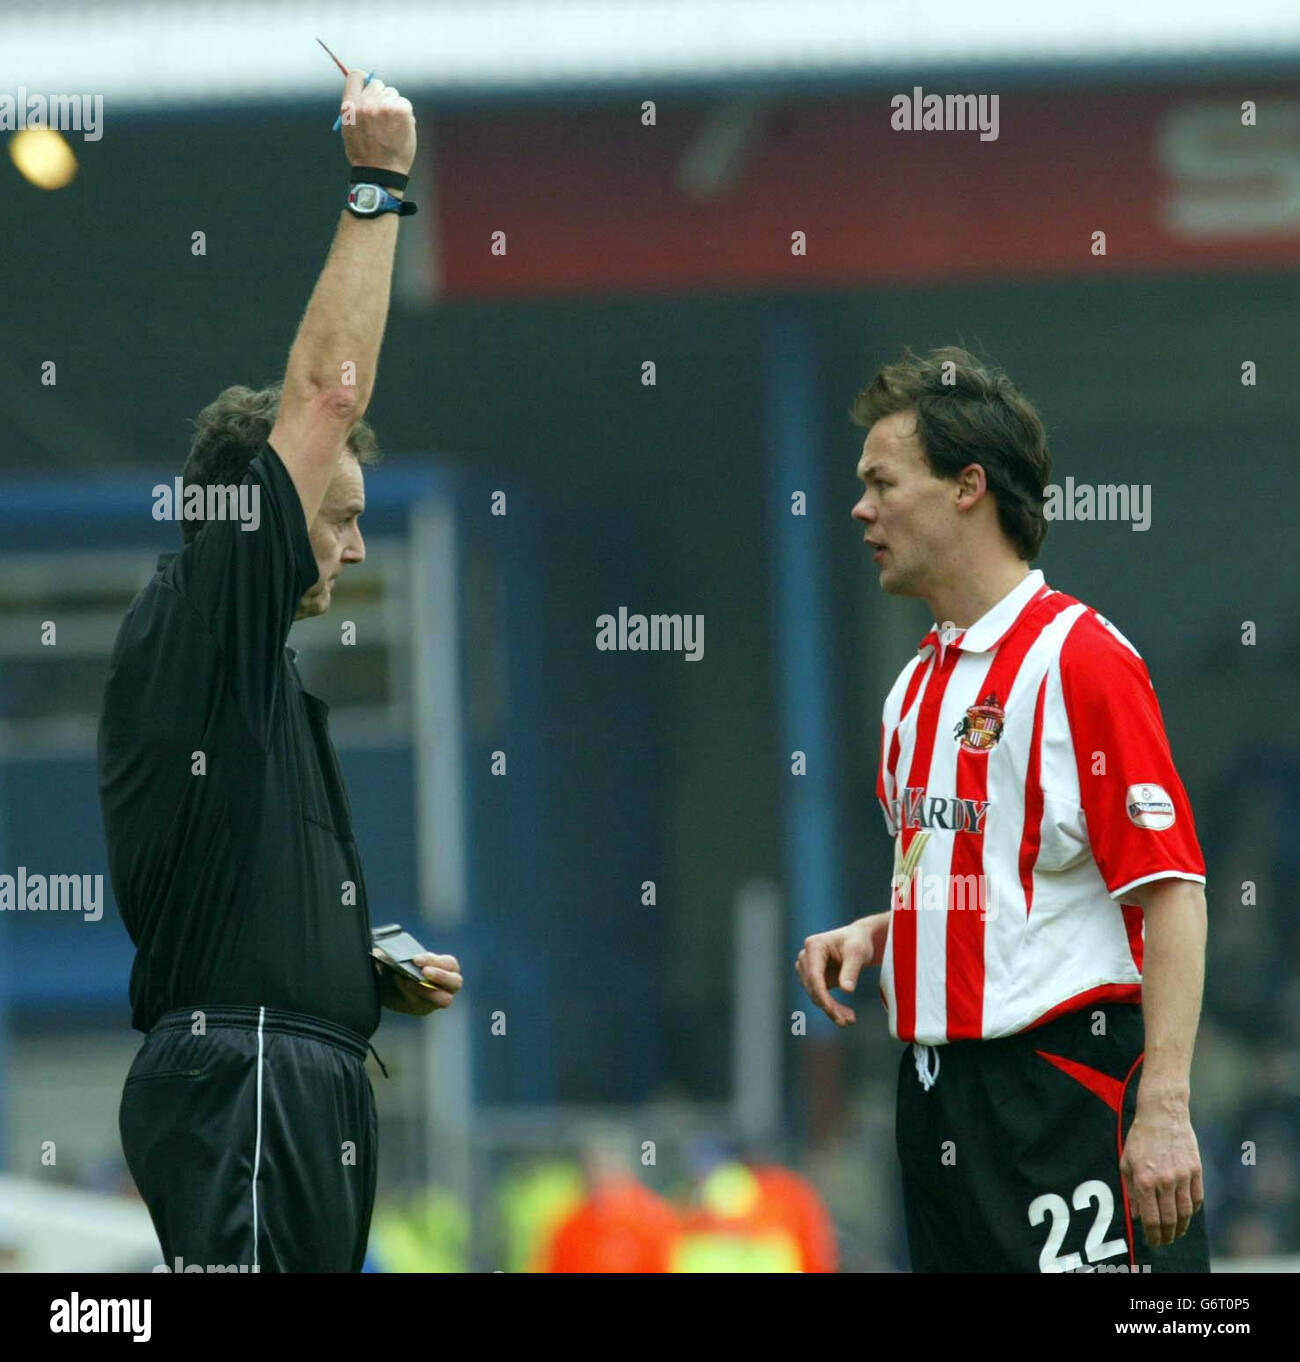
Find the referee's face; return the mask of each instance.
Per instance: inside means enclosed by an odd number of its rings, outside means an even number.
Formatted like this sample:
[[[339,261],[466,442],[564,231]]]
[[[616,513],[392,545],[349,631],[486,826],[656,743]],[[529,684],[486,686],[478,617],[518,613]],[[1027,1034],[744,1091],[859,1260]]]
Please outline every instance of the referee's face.
[[[360,465],[351,451],[345,449],[340,457],[338,468],[329,485],[319,511],[309,530],[309,535],[320,574],[316,584],[303,595],[295,618],[301,619],[321,614],[330,606],[333,586],[346,565],[364,561],[365,549],[358,522],[365,506],[364,483]]]
[[[856,473],[865,490],[850,514],[864,526],[864,539],[872,553],[882,589],[897,595],[924,596],[946,577],[957,539],[952,506],[953,483],[934,477],[914,433],[915,414],[902,412],[880,419],[869,430]]]

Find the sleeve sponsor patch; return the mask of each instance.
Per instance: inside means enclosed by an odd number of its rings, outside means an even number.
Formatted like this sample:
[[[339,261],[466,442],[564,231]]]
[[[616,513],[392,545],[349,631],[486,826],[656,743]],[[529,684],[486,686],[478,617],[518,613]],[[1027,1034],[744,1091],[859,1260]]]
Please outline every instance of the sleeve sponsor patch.
[[[1175,821],[1175,805],[1163,786],[1152,784],[1128,786],[1125,797],[1126,811],[1131,822],[1137,827],[1154,830],[1161,830],[1171,827]]]

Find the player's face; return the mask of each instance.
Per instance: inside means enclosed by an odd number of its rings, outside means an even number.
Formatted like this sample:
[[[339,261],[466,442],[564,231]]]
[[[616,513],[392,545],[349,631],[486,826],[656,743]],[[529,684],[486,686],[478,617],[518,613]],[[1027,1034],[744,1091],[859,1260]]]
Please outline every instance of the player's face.
[[[364,562],[365,549],[358,522],[365,506],[364,481],[360,465],[350,451],[345,450],[309,533],[320,574],[316,584],[303,595],[296,618],[300,619],[321,614],[330,606],[333,585],[346,564]]]
[[[857,472],[865,490],[850,514],[864,526],[864,539],[871,548],[882,589],[898,595],[925,595],[942,576],[952,548],[952,483],[932,475],[914,432],[915,413],[901,412],[878,420],[869,430]]]

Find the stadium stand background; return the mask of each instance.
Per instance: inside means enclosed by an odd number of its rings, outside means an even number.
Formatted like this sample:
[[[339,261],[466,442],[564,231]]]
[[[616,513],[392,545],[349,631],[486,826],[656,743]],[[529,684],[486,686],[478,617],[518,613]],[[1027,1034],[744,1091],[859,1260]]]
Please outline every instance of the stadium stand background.
[[[440,1161],[416,1024],[390,1018],[374,1039],[395,1080],[375,1079],[384,1125],[383,1186],[456,1185],[482,1227],[499,1184],[528,1157],[579,1154],[596,1129],[663,1143],[660,1165],[640,1173],[657,1192],[687,1196],[713,1139],[746,1147],[735,1035],[747,985],[735,910],[748,885],[773,885],[781,906],[779,999],[797,1007],[787,939],[795,919],[826,927],[881,907],[891,856],[874,794],[880,701],[928,623],[921,605],[881,597],[849,516],[861,437],[844,416],[855,391],[898,350],[964,341],[1002,365],[1045,415],[1057,480],[1150,484],[1152,525],[1054,523],[1039,562],[1049,581],[1111,617],[1149,664],[1209,864],[1210,961],[1193,1091],[1218,1256],[1300,1254],[1300,940],[1294,912],[1300,796],[1300,619],[1289,473],[1296,456],[1295,334],[1300,278],[1284,257],[1255,260],[1248,242],[1225,264],[790,287],[641,287],[519,299],[431,292],[413,233],[400,268],[371,417],[386,454],[368,530],[372,575],[338,606],[383,610],[408,542],[407,498],[429,478],[463,532],[458,569],[467,919],[421,933],[466,963],[467,1071],[478,1150]],[[0,467],[15,496],[0,544],[2,867],[105,871],[94,782],[93,717],[112,635],[103,631],[176,530],[148,519],[148,487],[181,471],[190,417],[226,384],[276,378],[331,233],[342,163],[320,124],[333,92],[324,69],[316,102],[122,114],[63,194],[41,194],[3,167],[21,224],[0,260],[0,287],[13,319],[0,360]],[[131,1195],[115,1135],[119,1084],[137,1044],[125,1005],[129,946],[111,905],[100,925],[4,921],[4,1167],[11,1175]],[[906,1264],[891,1142],[896,1050],[866,988],[855,1031],[773,1041],[779,1107],[760,1151],[810,1175],[834,1214],[847,1270]],[[773,509],[773,338],[794,332],[808,362],[809,573],[825,645],[818,668],[831,763],[820,820],[835,867],[817,901],[799,900],[799,858],[811,852],[790,811],[787,655]],[[312,680],[343,719],[340,743],[376,920],[419,921],[415,750],[409,724],[376,741],[376,695],[394,712],[417,703],[393,678],[409,644],[400,591],[382,643],[341,670],[320,631],[304,646]],[[594,621],[619,607],[704,614],[705,660],[597,653]],[[606,117],[618,101],[598,92],[528,111],[538,145],[588,107]],[[35,630],[51,616],[73,644],[80,611],[93,619],[67,657],[42,655]],[[132,565],[96,598],[77,565],[98,552]],[[490,752],[503,748],[519,776],[508,797],[486,777]],[[514,1049],[481,1037],[494,1006],[517,1018]],[[711,96],[688,91],[679,117],[705,118]],[[1086,104],[1089,87],[1050,71],[1043,78]],[[491,129],[495,104],[446,114]],[[493,522],[487,497],[508,488],[510,515]],[[494,1265],[482,1234],[463,1262]],[[73,565],[66,581],[43,572],[52,554]],[[59,1138],[58,1166],[41,1165],[42,1140]],[[439,203],[416,181],[426,225]],[[48,358],[59,363],[57,387],[38,382]],[[191,231],[207,232],[207,256],[191,255]],[[659,366],[653,389],[638,380],[646,358]],[[421,131],[439,145],[436,102]],[[1259,384],[1242,386],[1245,360],[1259,363]],[[1257,906],[1240,906],[1243,881],[1257,885]],[[1300,109],[1296,85],[1273,98]],[[1300,224],[1283,238],[1300,255]]]

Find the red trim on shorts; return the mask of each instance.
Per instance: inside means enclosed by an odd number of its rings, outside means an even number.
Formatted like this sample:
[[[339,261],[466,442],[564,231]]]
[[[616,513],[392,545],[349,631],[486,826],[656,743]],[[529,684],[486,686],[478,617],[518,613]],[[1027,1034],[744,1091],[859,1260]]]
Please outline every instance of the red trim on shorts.
[[[1065,1057],[1040,1050],[1034,1052],[1086,1088],[1108,1105],[1112,1111],[1120,1112],[1124,1087],[1120,1081],[1102,1072]]]
[[[1060,1003],[1022,1029],[1026,1031],[1033,1030],[1064,1014],[1082,1009],[1093,1002],[1141,1003],[1141,984],[1107,984],[1088,990]]]
[[[1121,1172],[1119,1178],[1125,1215],[1126,1235],[1129,1247],[1129,1265],[1131,1271],[1136,1269],[1136,1255],[1134,1234],[1131,1211],[1126,1182]],[[1123,1155],[1123,1099],[1134,1073],[1143,1061],[1145,1052],[1143,1050],[1134,1062],[1122,1085],[1120,1105],[1117,1115],[1117,1170]]]

